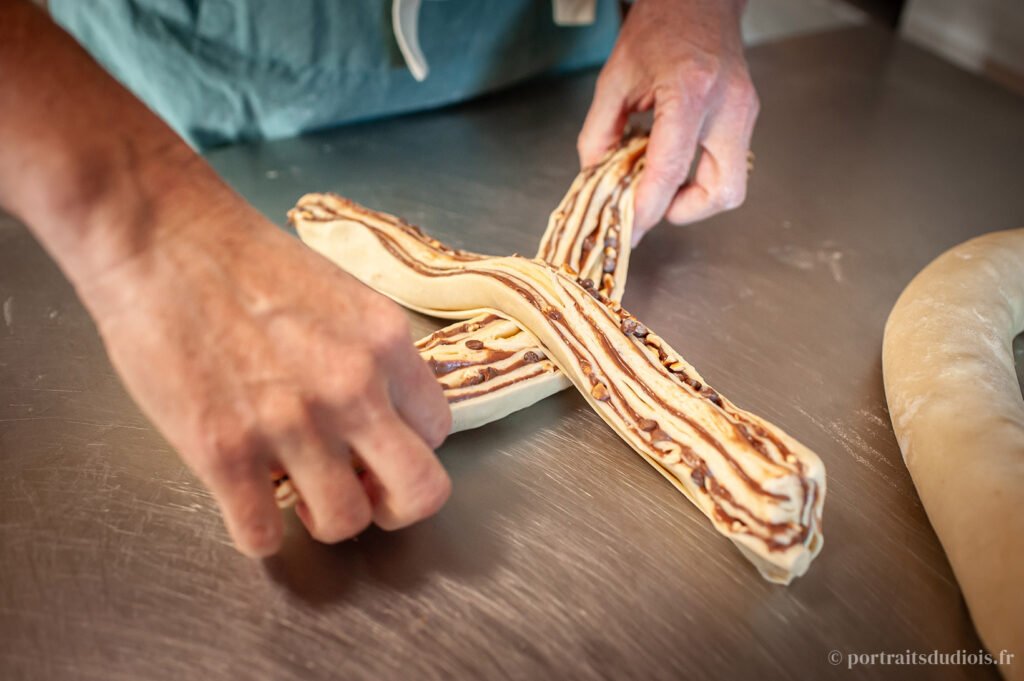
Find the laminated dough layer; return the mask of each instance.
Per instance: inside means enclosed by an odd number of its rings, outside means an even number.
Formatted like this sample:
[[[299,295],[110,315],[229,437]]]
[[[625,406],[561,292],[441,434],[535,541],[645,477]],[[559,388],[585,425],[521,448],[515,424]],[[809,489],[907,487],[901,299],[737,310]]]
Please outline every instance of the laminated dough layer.
[[[600,291],[593,279],[580,279],[577,272],[556,268],[540,259],[488,257],[449,248],[405,222],[332,195],[311,194],[302,198],[289,215],[303,241],[356,277],[405,306],[435,317],[462,319],[490,315],[501,316],[532,333],[548,357],[575,386],[608,425],[695,504],[771,582],[785,583],[804,573],[822,547],[821,516],[825,490],[824,466],[816,455],[779,428],[739,408],[708,386],[696,370],[652,331]],[[514,351],[502,361],[520,362]]]
[[[461,323],[450,325],[417,342],[416,347],[441,384],[452,411],[453,432],[479,427],[530,405],[572,385],[547,355],[539,341],[529,332],[499,313],[488,313]],[[536,257],[593,283],[597,290],[614,301],[620,301],[626,281],[632,233],[634,185],[643,167],[647,136],[635,136],[627,140],[598,164],[582,170],[551,216]]]

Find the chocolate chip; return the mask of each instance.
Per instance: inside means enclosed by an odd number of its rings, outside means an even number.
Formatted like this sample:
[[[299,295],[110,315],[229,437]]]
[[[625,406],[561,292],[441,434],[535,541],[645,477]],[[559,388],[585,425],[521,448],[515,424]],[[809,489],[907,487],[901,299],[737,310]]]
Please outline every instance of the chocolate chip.
[[[522,358],[525,363],[532,363],[536,362],[540,360],[540,356],[536,353],[532,351],[527,351]]]
[[[620,328],[625,334],[640,338],[645,338],[649,333],[649,329],[632,317],[625,317],[620,324]]]
[[[705,483],[705,476],[702,470],[698,469],[694,469],[691,474],[691,478],[695,484],[699,487],[703,488]]]
[[[654,420],[650,419],[641,419],[638,424],[640,430],[646,432],[650,432],[658,428],[658,422]]]
[[[702,397],[703,396],[717,406],[722,407],[723,405],[721,398],[711,387],[705,386],[701,393]]]
[[[579,282],[581,286],[589,291],[594,289],[595,285],[591,279],[587,278],[588,279],[583,279]]]
[[[562,320],[563,318],[562,314],[558,310],[550,309],[547,311],[547,315],[551,320],[558,321]]]
[[[465,344],[467,348],[474,350],[480,350],[484,348],[484,344],[481,340],[472,339],[471,340],[467,340]]]

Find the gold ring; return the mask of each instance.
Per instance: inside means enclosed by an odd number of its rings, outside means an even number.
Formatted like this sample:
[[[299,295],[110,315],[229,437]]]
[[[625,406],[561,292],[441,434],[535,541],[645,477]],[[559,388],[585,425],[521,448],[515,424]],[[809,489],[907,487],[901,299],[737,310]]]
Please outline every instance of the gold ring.
[[[299,497],[298,493],[288,474],[282,470],[278,469],[271,472],[271,480],[274,486],[274,491],[275,501],[278,507],[284,509],[293,505],[298,501]]]

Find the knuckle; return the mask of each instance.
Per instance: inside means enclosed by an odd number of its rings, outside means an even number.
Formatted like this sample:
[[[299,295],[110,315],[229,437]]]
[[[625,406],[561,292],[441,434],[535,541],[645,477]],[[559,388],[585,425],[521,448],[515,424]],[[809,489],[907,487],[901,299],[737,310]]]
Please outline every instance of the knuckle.
[[[205,455],[200,465],[205,471],[223,478],[238,478],[244,476],[251,470],[256,451],[256,435],[254,426],[248,421],[231,416],[216,416],[205,420],[201,427],[201,448]]]
[[[305,397],[293,392],[279,394],[266,398],[261,413],[262,430],[277,438],[292,439],[297,435],[312,429],[311,403]]]
[[[600,72],[595,84],[595,96],[601,97],[610,96],[619,91],[621,56],[614,52],[607,61],[606,65]]]
[[[379,377],[379,362],[377,357],[374,353],[364,349],[352,349],[346,353],[344,359],[337,368],[338,387],[332,391],[335,405],[346,409],[357,408],[367,400],[368,396],[372,394]]]
[[[410,425],[414,425],[415,429],[430,449],[436,449],[442,444],[451,431],[453,420],[452,410],[443,392],[440,384],[432,377],[424,377],[425,384],[422,390],[417,391],[423,396],[423,400],[417,406],[416,413],[406,418]]]
[[[323,519],[317,520],[313,536],[320,541],[326,543],[334,543],[354,537],[363,531],[372,522],[372,510],[366,498],[360,494],[349,496],[336,502]]]
[[[388,305],[383,305],[379,310],[375,312],[374,321],[375,336],[374,341],[378,349],[387,352],[402,346],[411,344],[411,331],[408,316],[388,300]]]
[[[681,151],[673,151],[671,156],[663,157],[657,165],[651,164],[645,171],[647,182],[659,191],[666,191],[673,190],[681,184],[685,178],[687,169],[683,160]]]
[[[760,100],[757,92],[748,74],[744,71],[730,79],[728,88],[735,99],[747,108],[754,111],[759,111],[760,107]]]
[[[450,478],[444,470],[436,461],[432,461],[430,466],[425,466],[412,482],[408,491],[408,496],[401,508],[399,515],[410,524],[434,515],[444,504],[450,496],[452,487]]]
[[[689,221],[689,212],[685,206],[679,202],[674,202],[669,208],[664,218],[669,224],[679,226],[687,224]]]
[[[451,430],[453,419],[451,409],[448,407],[447,402],[442,400],[442,407],[438,410],[439,414],[436,420],[429,430],[427,442],[431,449],[437,449],[444,442]]]
[[[720,69],[720,64],[718,58],[710,57],[693,58],[683,65],[676,71],[675,78],[672,82],[674,90],[691,98],[703,99],[708,96],[718,80]]]
[[[237,480],[247,477],[252,472],[256,449],[242,445],[224,447],[212,453],[206,460],[206,472],[211,475],[222,480]]]
[[[253,513],[248,513],[234,520],[235,534],[235,540],[240,550],[249,555],[256,557],[264,557],[274,554],[279,549],[282,542],[282,533],[279,523],[269,522]]]
[[[727,185],[722,188],[715,194],[714,201],[714,206],[721,210],[732,210],[739,207],[744,203],[746,195],[746,188],[745,184],[737,184],[735,185]]]
[[[760,106],[761,104],[759,95],[753,83],[746,77],[742,90],[742,93],[747,102],[750,109],[754,111],[760,111]]]
[[[582,157],[589,151],[590,145],[590,138],[585,129],[583,130],[577,135],[576,142],[576,150],[578,155]]]

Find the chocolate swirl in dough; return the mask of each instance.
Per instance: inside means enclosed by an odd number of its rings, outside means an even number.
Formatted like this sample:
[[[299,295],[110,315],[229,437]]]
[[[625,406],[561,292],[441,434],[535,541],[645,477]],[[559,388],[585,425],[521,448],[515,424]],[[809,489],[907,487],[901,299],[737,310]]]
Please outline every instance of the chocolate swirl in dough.
[[[513,319],[535,337],[546,354],[617,433],[682,492],[749,558],[769,581],[784,583],[804,573],[822,546],[821,516],[825,490],[824,468],[817,456],[778,428],[736,407],[705,383],[701,375],[661,339],[602,292],[591,279],[579,280],[576,272],[557,269],[542,261],[517,257],[487,257],[449,248],[402,221],[333,195],[313,194],[303,197],[289,215],[303,241],[364,282],[406,306],[432,316],[463,319],[485,314]],[[501,361],[518,362],[527,358],[508,348]]]
[[[571,385],[534,336],[501,314],[490,313],[444,328],[419,341],[415,345],[440,382],[452,410],[453,432],[478,427],[524,408]],[[647,136],[634,136],[596,165],[581,171],[550,218],[537,257],[557,267],[563,267],[590,282],[605,296],[620,301],[626,281],[632,231],[634,187],[643,165]]]
[[[441,329],[415,343],[418,350],[439,381],[452,412],[452,433],[478,427],[531,405],[572,385],[547,355],[542,345],[530,332],[498,313],[487,313]],[[617,301],[621,299],[626,278],[632,233],[634,185],[643,166],[648,138],[643,134],[629,137],[599,163],[580,172],[549,219],[548,227],[541,241],[538,257],[553,265],[564,267],[596,285],[601,293]],[[278,506],[289,507],[299,499],[284,470],[272,474]]]

